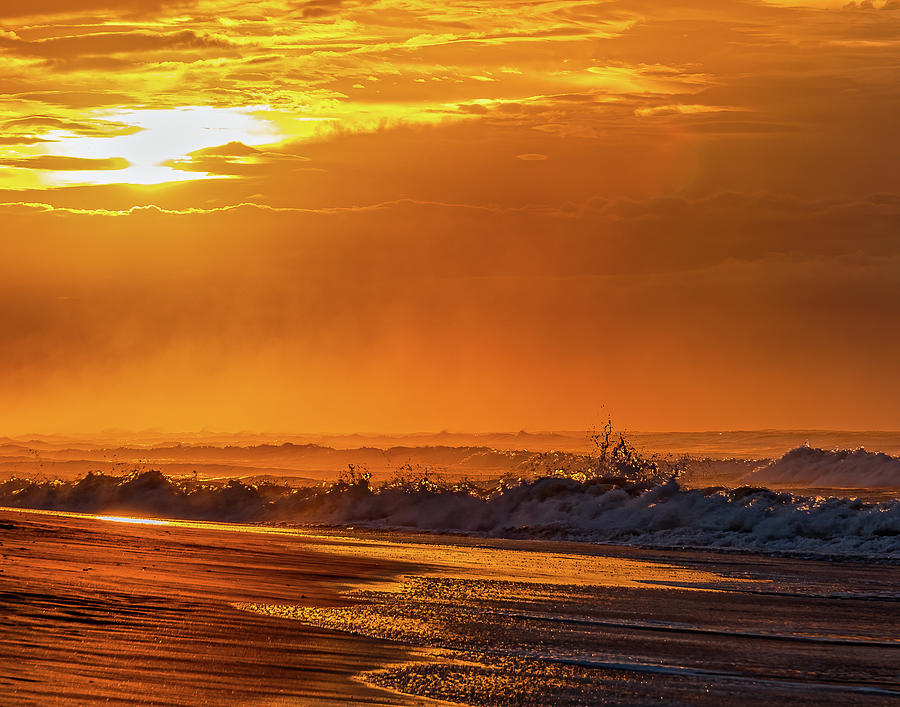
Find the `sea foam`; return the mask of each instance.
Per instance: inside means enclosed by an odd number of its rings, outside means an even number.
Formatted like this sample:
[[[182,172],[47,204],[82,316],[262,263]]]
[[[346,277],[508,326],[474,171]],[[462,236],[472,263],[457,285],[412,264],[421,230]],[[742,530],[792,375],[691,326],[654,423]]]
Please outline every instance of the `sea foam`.
[[[40,482],[12,480],[0,484],[0,505],[100,513],[134,514],[223,521],[331,525],[458,533],[492,537],[533,538],[666,547],[721,549],[900,561],[900,501],[866,502],[856,498],[815,497],[757,487],[688,489],[673,474],[668,477],[577,473],[567,476],[564,472],[484,486],[406,479],[375,486],[364,473],[331,484],[297,489],[275,484],[214,483],[164,477],[160,472],[146,471],[119,477],[93,473],[76,482]],[[765,469],[794,469],[805,458],[838,460],[845,453],[794,450]],[[847,459],[868,459],[854,451]]]
[[[780,458],[744,477],[751,483],[808,486],[824,488],[875,488],[879,487],[900,488],[900,458],[881,453],[868,452],[864,449],[830,451],[806,446],[791,450]]]

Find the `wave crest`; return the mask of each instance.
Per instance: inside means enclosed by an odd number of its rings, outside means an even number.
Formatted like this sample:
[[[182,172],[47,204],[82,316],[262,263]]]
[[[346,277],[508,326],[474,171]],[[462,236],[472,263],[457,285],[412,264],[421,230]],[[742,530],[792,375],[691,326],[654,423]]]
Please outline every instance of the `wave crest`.
[[[673,474],[665,478],[595,474],[586,478],[581,470],[574,477],[556,474],[531,480],[511,480],[484,486],[468,483],[452,484],[423,477],[404,477],[380,486],[371,485],[369,475],[354,471],[333,484],[298,489],[278,484],[215,483],[169,478],[157,471],[137,472],[121,477],[92,473],[75,482],[11,480],[0,484],[0,505],[97,513],[138,514],[222,521],[344,525],[474,534],[495,537],[536,538],[673,547],[704,548],[900,560],[900,501],[870,503],[848,498],[814,498],[757,487],[686,489]]]
[[[853,450],[826,450],[805,446],[792,450],[776,460],[748,475],[747,480],[753,483],[796,485],[829,488],[875,488],[879,487],[900,488],[900,459],[884,453],[873,453],[861,448]]]

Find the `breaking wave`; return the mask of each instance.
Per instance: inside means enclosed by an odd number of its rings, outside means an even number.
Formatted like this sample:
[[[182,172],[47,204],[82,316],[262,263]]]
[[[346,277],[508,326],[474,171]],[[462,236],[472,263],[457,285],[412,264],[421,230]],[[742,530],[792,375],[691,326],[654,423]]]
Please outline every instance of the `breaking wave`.
[[[333,484],[299,489],[277,484],[248,485],[235,480],[217,483],[171,479],[154,470],[117,477],[92,472],[76,482],[10,480],[0,484],[0,505],[97,513],[135,514],[222,521],[331,525],[462,533],[494,537],[527,538],[634,544],[646,546],[721,549],[900,561],[900,501],[869,503],[857,499],[809,497],[757,487],[686,489],[672,473],[668,478],[599,474],[554,474],[530,480],[514,480],[483,486],[434,482],[426,478],[400,479],[375,487],[366,474],[352,474]]]
[[[900,459],[883,453],[872,453],[864,449],[831,451],[804,446],[792,450],[776,460],[748,475],[747,480],[753,483],[838,488],[875,488],[879,487],[900,488]]]

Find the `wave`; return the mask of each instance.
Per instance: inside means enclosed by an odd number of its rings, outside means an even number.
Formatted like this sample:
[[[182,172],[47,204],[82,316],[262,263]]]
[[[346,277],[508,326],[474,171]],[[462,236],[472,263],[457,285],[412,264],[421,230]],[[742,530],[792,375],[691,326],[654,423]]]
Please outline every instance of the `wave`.
[[[746,476],[748,482],[758,484],[778,484],[827,488],[900,488],[900,458],[881,453],[868,452],[864,449],[830,451],[806,446],[793,449],[778,459]]]
[[[357,526],[471,534],[485,536],[634,544],[646,546],[721,549],[900,561],[900,500],[871,503],[845,498],[815,498],[756,487],[687,489],[675,478],[572,474],[546,476],[531,480],[511,480],[487,486],[434,482],[427,478],[401,479],[375,487],[367,474],[355,474],[328,485],[296,489],[277,484],[216,483],[171,479],[154,470],[120,477],[91,473],[76,482],[11,480],[0,484],[0,505],[98,513],[133,514],[222,521]]]

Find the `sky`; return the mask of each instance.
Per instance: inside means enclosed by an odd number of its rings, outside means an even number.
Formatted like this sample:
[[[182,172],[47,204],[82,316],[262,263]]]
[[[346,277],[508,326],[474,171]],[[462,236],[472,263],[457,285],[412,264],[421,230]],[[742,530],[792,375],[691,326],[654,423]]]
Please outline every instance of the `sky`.
[[[0,433],[95,431],[107,428],[190,430],[355,431],[586,429],[612,417],[622,426],[642,430],[795,428],[900,429],[900,80],[900,1],[786,0],[444,0],[2,0],[0,18]]]

